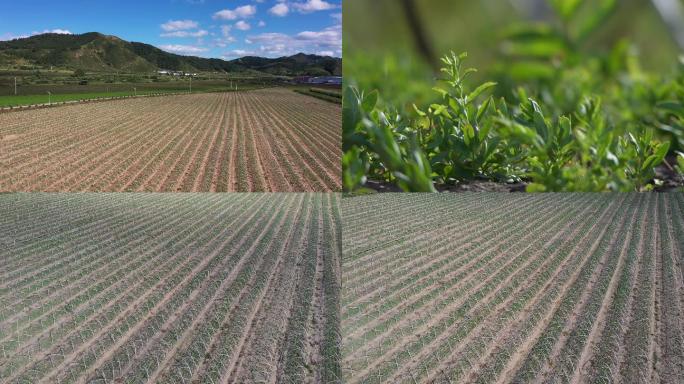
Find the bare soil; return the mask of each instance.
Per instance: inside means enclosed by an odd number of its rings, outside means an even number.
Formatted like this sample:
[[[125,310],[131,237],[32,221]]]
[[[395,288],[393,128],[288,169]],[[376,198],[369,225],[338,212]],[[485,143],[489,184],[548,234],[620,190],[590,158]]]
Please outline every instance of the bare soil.
[[[0,191],[142,191],[149,192],[174,191],[193,192],[226,191],[328,192],[341,190],[341,107],[284,89],[266,89],[243,92],[183,95],[149,98],[116,100],[107,102],[68,105],[55,108],[37,109],[0,115],[0,140],[3,144],[0,156]]]
[[[678,382],[684,365],[683,349],[675,342],[684,336],[680,318],[682,309],[681,242],[675,240],[683,231],[681,212],[684,194],[548,194],[473,193],[467,194],[376,194],[344,197],[342,204],[343,232],[342,298],[342,368],[345,383],[411,382],[415,383],[554,382]],[[616,347],[606,355],[598,353],[603,344]],[[616,320],[625,328],[613,329]],[[631,288],[635,294],[623,291]]]
[[[287,350],[284,342],[295,305],[296,285],[306,278],[297,272],[304,262],[319,264],[325,273],[317,274],[316,285],[328,284],[329,266],[318,262],[324,258],[339,259],[339,251],[321,240],[322,231],[336,235],[339,229],[328,216],[337,210],[336,201],[321,194],[5,194],[0,197],[0,207],[9,209],[9,215],[0,215],[0,238],[9,238],[7,258],[1,260],[0,280],[9,283],[0,289],[0,372],[2,383],[106,382],[252,382],[258,375],[251,369],[255,361],[270,382],[301,382],[322,383],[325,370],[339,364],[338,356],[324,351],[337,348],[318,336],[314,350],[307,347],[290,352],[307,355],[306,366],[300,366],[295,376],[276,368]],[[339,323],[327,321],[327,313],[315,310],[316,320],[292,321],[291,329],[303,330],[307,335],[323,335],[338,332]],[[310,241],[320,243],[319,253],[302,252]],[[320,289],[303,299],[317,303],[322,300]],[[309,237],[309,225],[319,226],[318,238]],[[71,229],[80,225],[89,230],[83,235],[73,234]],[[303,213],[316,209],[317,217]],[[64,280],[62,268],[69,272],[69,278]],[[66,225],[54,228],[57,221]]]

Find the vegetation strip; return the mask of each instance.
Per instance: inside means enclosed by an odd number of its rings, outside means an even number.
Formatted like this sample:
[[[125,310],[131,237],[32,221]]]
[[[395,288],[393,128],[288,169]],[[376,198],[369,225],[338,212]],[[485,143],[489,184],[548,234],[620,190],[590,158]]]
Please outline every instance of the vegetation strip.
[[[31,286],[0,291],[3,314],[0,320],[0,381],[9,383],[90,382],[317,382],[340,382],[339,351],[339,335],[339,306],[336,276],[340,275],[338,243],[322,241],[324,236],[339,238],[337,195],[323,194],[7,194],[0,197],[0,207],[10,213],[0,218],[0,239],[9,246],[0,248],[0,260],[35,256],[35,262],[47,257],[70,274],[67,279],[38,262],[26,264],[21,275]],[[43,211],[58,216],[64,222],[91,228],[95,232],[83,237],[66,226],[48,230],[33,220],[40,219]],[[271,334],[282,343],[267,346],[261,335]],[[304,265],[314,266],[314,275]],[[285,370],[277,368],[285,360]],[[311,288],[299,291],[298,285]]]
[[[682,377],[681,319],[682,287],[681,263],[682,199],[678,194],[575,194],[519,195],[490,193],[486,194],[385,194],[343,197],[341,208],[345,229],[342,240],[342,373],[345,383],[414,382],[504,383],[519,382],[592,382],[596,381],[681,383]]]
[[[96,103],[0,115],[0,191],[48,191],[52,192],[89,191],[190,192],[227,191],[328,192],[341,190],[341,108],[296,94],[285,89],[276,88],[240,92],[197,94]]]

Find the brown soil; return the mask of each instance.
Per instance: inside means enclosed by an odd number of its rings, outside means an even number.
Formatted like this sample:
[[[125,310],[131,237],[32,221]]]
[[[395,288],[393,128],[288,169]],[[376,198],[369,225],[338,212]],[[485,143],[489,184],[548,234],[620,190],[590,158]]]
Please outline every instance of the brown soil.
[[[40,243],[40,224],[31,221],[40,218],[41,200],[51,200],[47,194],[6,195],[20,203],[9,205],[0,200],[0,205],[30,210],[11,212],[11,223],[0,216],[0,238],[5,238],[3,231],[18,231],[18,242],[9,242],[10,254],[26,257],[34,251],[37,260],[64,251],[66,256],[93,243],[101,245],[86,253],[96,259],[107,259],[109,269],[100,264],[86,265],[86,259],[62,257],[62,261],[73,276],[61,286],[59,276],[43,275],[40,286],[30,291],[21,289],[9,296],[0,290],[0,303],[21,299],[17,303],[26,303],[26,310],[8,315],[13,319],[11,327],[4,327],[0,345],[5,353],[0,364],[0,375],[9,382],[131,382],[135,381],[164,382],[252,382],[261,376],[260,382],[321,382],[320,372],[337,356],[322,356],[330,325],[321,305],[325,300],[323,274],[316,272],[315,293],[304,299],[314,302],[314,318],[294,321],[296,288],[303,278],[301,266],[315,258],[320,270],[325,257],[337,257],[322,239],[324,232],[337,237],[338,226],[334,226],[332,200],[319,195],[221,194],[165,194],[136,198],[126,194],[92,195],[75,195],[51,213],[69,222],[95,223],[96,234],[108,233],[111,237],[84,236],[80,238],[69,235],[69,225],[50,233],[51,242]],[[312,336],[312,349],[306,346],[292,352],[306,356],[312,370],[303,369],[294,378],[277,368],[286,350],[285,339],[290,325]],[[73,201],[81,198],[110,206],[103,210],[81,208]],[[114,236],[132,240],[115,256],[110,244]],[[27,267],[27,278],[34,274],[29,264],[24,267],[3,261],[14,274]],[[84,292],[91,292],[64,311],[62,306]],[[304,252],[310,240],[320,244],[319,252]],[[309,237],[309,225],[320,225],[317,240]],[[121,279],[112,279],[127,267],[131,271]],[[320,215],[312,216],[314,203]],[[76,206],[80,216],[71,217]],[[133,231],[139,238],[123,230]]]
[[[681,227],[681,198],[675,194],[612,195],[600,194],[554,194],[540,195],[496,193],[492,194],[378,194],[343,198],[342,215],[347,229],[343,232],[343,276],[342,287],[343,373],[345,382],[408,382],[421,383],[454,382],[492,382],[507,383],[524,378],[525,382],[588,382],[606,378],[597,376],[600,358],[602,373],[612,372],[614,382],[677,382],[681,375],[682,350],[675,341],[682,338],[681,320],[682,286],[679,243],[675,238]],[[486,263],[463,275],[457,273],[471,260],[485,257]],[[596,355],[602,342],[615,343],[615,350],[610,356]],[[625,287],[638,291],[640,299],[632,295],[623,296]],[[634,369],[622,370],[625,355]],[[469,205],[482,204],[472,213],[464,213]],[[611,329],[617,315],[623,329]],[[451,265],[454,255],[467,259]],[[425,234],[433,233],[432,241],[420,240]],[[524,196],[528,206],[523,207],[517,196]],[[435,260],[449,258],[450,262],[435,264]],[[518,206],[502,207],[516,199]],[[626,302],[615,302],[618,292]],[[451,203],[459,208],[446,212]],[[560,309],[570,314],[558,317]],[[401,232],[407,226],[416,230]]]
[[[202,94],[121,100],[24,111],[20,113],[0,114],[0,135],[3,146],[0,161],[7,166],[0,170],[0,191],[117,191],[130,189],[144,191],[316,191],[325,192],[341,190],[340,106],[315,100],[309,112],[301,104],[308,97],[283,89],[270,89],[237,93],[215,94]],[[313,117],[302,118],[306,113]]]

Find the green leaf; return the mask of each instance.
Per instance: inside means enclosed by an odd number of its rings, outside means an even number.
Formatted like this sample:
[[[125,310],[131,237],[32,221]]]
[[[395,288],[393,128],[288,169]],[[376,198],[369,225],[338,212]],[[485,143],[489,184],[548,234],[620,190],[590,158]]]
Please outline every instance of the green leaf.
[[[556,11],[563,19],[568,20],[572,18],[581,4],[583,3],[583,0],[550,0],[551,4]]]
[[[467,102],[471,102],[472,101],[476,98],[483,92],[489,88],[493,87],[497,85],[497,83],[493,82],[486,82],[478,87],[472,92],[467,96]]]
[[[669,143],[664,143],[657,146],[653,154],[647,157],[642,166],[640,171],[645,172],[655,167],[661,163],[666,155],[669,148]]]
[[[502,46],[503,53],[507,55],[512,56],[547,59],[564,54],[567,50],[567,46],[562,39],[552,38],[540,38],[538,39],[530,39],[522,41],[511,41],[505,42]]]
[[[353,87],[346,87],[343,97],[343,131],[345,136],[352,135],[357,125],[361,120],[361,112],[358,92]]]
[[[526,190],[527,192],[531,193],[535,193],[546,192],[547,190],[546,186],[542,184],[536,183],[531,183],[527,185]]]
[[[439,93],[442,98],[446,97],[448,94],[449,96],[449,92],[441,88],[437,87],[433,87],[432,89],[436,92]]]
[[[597,5],[598,9],[593,10],[584,17],[581,20],[576,37],[579,40],[584,40],[595,31],[598,27],[602,25],[607,18],[613,13],[617,5],[617,0],[594,0],[591,5]]]
[[[480,142],[484,142],[486,140],[493,125],[491,124],[486,124],[479,128],[478,137]]]
[[[549,25],[545,23],[516,23],[506,28],[503,33],[503,38],[517,41],[526,40],[532,40],[542,38],[562,38],[562,35]]]
[[[469,124],[465,124],[462,126],[462,130],[465,144],[469,146],[471,142],[471,141],[475,136],[475,132],[473,126]]]
[[[670,145],[669,141],[658,145],[655,150],[653,155],[649,156],[645,161],[642,167],[642,172],[649,170],[657,166],[662,163],[669,150]]]
[[[636,149],[638,153],[639,152],[641,151],[640,146],[638,142],[634,136],[630,131],[628,134],[628,136],[630,141]]]
[[[571,128],[572,124],[570,118],[569,118],[565,116],[561,116],[559,119],[559,126],[564,134],[567,134],[571,132]]]
[[[680,152],[677,152],[677,162],[679,169],[680,174],[684,175],[684,153]]]
[[[378,101],[379,95],[378,91],[374,90],[368,94],[363,98],[362,105],[363,110],[367,113],[370,113],[376,106]]]
[[[447,110],[447,106],[439,104],[431,104],[430,108],[433,110],[433,115],[438,116],[443,115],[448,118],[449,114]]]
[[[476,121],[479,122],[484,114],[488,108],[492,100],[491,96],[485,100],[478,108],[478,110],[476,116]]]
[[[541,108],[537,102],[532,99],[529,99],[532,104],[534,111],[534,121],[535,127],[537,131],[546,144],[550,142],[549,133],[550,129],[543,115]]]
[[[683,117],[684,117],[684,104],[681,103],[676,101],[664,101],[657,103],[657,107],[668,111],[673,112]]]
[[[477,69],[471,68],[466,68],[461,75],[461,81],[462,81],[470,75],[470,74],[478,72],[477,71]]]
[[[528,80],[549,79],[553,77],[556,72],[553,66],[548,63],[540,61],[516,61],[502,69],[514,79],[519,80]]]
[[[366,169],[364,164],[360,157],[361,151],[357,148],[353,148],[353,149],[345,153],[342,158],[343,172],[343,184],[346,191],[354,191],[361,187],[366,181]]]
[[[611,152],[612,151],[607,151],[606,158],[610,161],[616,166],[620,165],[619,164],[619,160],[616,155]]]

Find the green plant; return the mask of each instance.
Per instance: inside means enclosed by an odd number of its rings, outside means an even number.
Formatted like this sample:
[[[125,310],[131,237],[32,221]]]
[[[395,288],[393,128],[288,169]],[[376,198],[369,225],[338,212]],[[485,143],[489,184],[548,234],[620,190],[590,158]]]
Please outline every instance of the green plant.
[[[653,141],[653,130],[646,128],[640,128],[636,137],[632,132],[628,133],[628,142],[622,144],[626,149],[622,156],[626,158],[626,173],[634,180],[637,190],[649,190],[654,187],[648,181],[654,178],[654,167],[663,161],[668,152],[670,144],[669,142],[659,143]]]
[[[441,96],[441,103],[434,103],[425,111],[413,105],[418,117],[413,125],[422,148],[427,150],[431,166],[441,181],[447,183],[453,180],[459,180],[481,176],[489,177],[497,172],[497,162],[496,155],[500,141],[496,135],[490,133],[494,123],[491,118],[494,108],[491,96],[480,104],[475,103],[479,96],[488,89],[496,86],[495,82],[486,82],[473,89],[467,87],[464,80],[476,70],[471,68],[463,69],[463,64],[466,54],[457,55],[453,53],[441,59],[444,64],[442,72],[449,76],[442,81],[448,86],[447,90],[438,86],[433,89]]]
[[[466,54],[457,55],[452,53],[442,59],[446,76],[435,89],[440,100],[423,107],[413,105],[414,112],[400,114],[390,107],[381,107],[377,90],[366,95],[353,87],[346,87],[343,111],[344,188],[349,191],[358,190],[370,179],[394,182],[405,191],[434,190],[430,182],[445,185],[481,179],[500,181],[527,181],[527,191],[635,191],[651,190],[656,184],[654,168],[663,162],[670,148],[670,141],[660,141],[654,130],[664,118],[680,119],[675,115],[643,112],[648,108],[630,108],[630,102],[639,106],[656,105],[673,108],[674,103],[667,104],[657,101],[674,94],[670,88],[657,83],[647,90],[630,93],[619,87],[613,89],[619,96],[608,95],[609,103],[606,107],[600,97],[591,93],[596,89],[585,84],[568,98],[548,96],[561,93],[556,88],[530,93],[521,86],[509,98],[496,101],[491,95],[482,100],[482,95],[497,84],[488,81],[471,90],[464,80],[476,70],[462,68]],[[675,127],[678,120],[670,123]]]
[[[676,152],[676,159],[677,163],[675,166],[675,168],[679,175],[680,179],[684,181],[684,153],[682,152]]]
[[[343,177],[345,190],[353,190],[366,179],[362,172],[367,171],[394,182],[401,188],[405,190],[426,192],[435,190],[432,183],[430,165],[417,144],[415,135],[402,133],[401,115],[395,114],[393,120],[390,112],[377,109],[378,92],[372,92],[366,95],[350,87],[345,90],[343,101],[343,149],[345,153],[343,161],[344,173]]]

